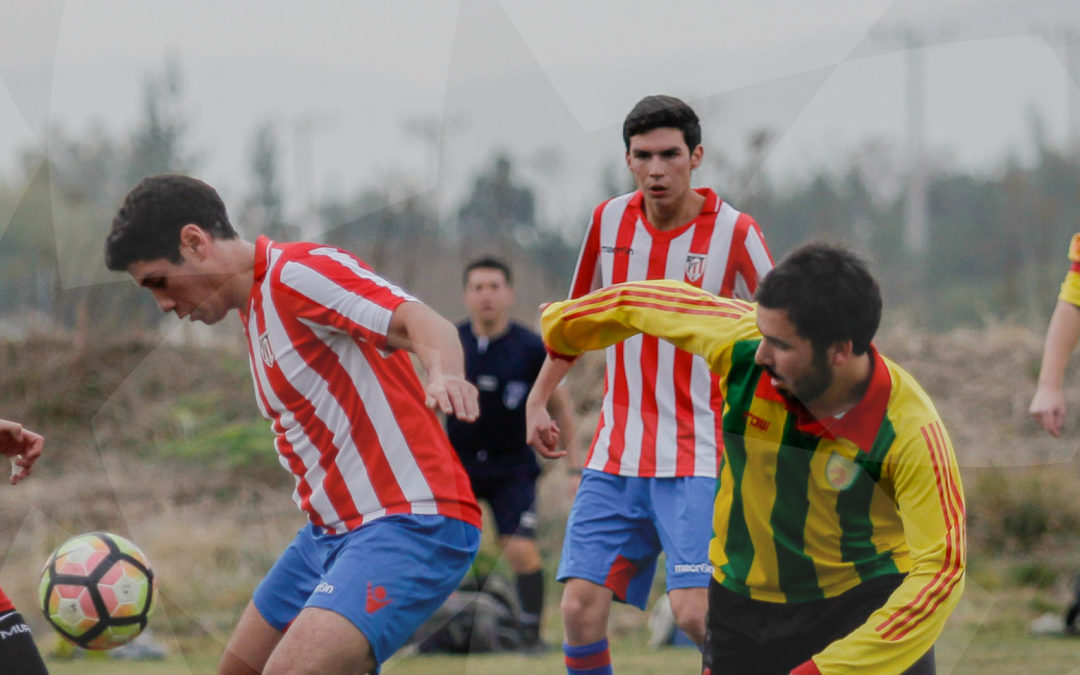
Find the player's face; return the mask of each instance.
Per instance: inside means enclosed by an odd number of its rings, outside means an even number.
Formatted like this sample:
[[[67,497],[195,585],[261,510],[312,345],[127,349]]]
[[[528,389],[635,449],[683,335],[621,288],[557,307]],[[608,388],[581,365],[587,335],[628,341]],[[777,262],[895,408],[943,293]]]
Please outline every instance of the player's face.
[[[226,316],[229,309],[220,294],[220,284],[210,275],[199,270],[186,256],[180,263],[173,263],[163,258],[132,263],[127,270],[138,285],[150,291],[162,312],[174,312],[178,318],[210,324],[216,323]]]
[[[763,337],[755,356],[756,363],[764,368],[772,379],[772,383],[781,393],[806,405],[825,392],[833,381],[833,373],[825,354],[815,350],[812,343],[799,335],[786,310],[767,308],[759,305],[757,312],[757,325]]]
[[[514,299],[514,294],[501,269],[477,268],[470,271],[466,281],[464,293],[464,304],[472,320],[482,323],[496,324],[508,318]]]
[[[699,145],[692,151],[688,148],[682,131],[676,128],[662,127],[630,137],[630,145],[626,156],[627,164],[634,177],[637,188],[643,192],[645,199],[658,206],[675,207],[688,195],[691,183],[691,172],[699,166],[703,155],[703,148]]]

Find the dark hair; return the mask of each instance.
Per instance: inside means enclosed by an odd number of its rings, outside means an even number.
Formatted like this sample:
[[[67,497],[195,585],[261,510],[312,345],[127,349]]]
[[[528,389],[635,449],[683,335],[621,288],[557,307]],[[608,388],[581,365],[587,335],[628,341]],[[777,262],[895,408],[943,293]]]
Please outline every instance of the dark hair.
[[[630,148],[630,137],[643,134],[658,128],[676,128],[682,131],[686,144],[691,152],[701,143],[701,129],[698,117],[692,108],[680,99],[665,95],[650,95],[640,100],[626,117],[623,127],[623,139],[628,152]]]
[[[882,303],[879,287],[862,261],[853,253],[843,248],[821,243],[811,243],[791,253],[774,269],[766,274],[758,287],[755,298],[764,308],[785,310],[800,336],[809,340],[819,354],[835,342],[852,340],[854,354],[866,353],[880,323]]]
[[[134,262],[164,258],[173,263],[180,262],[180,231],[186,224],[195,224],[217,239],[233,239],[238,235],[229,222],[225,206],[219,195],[211,186],[197,179],[180,175],[158,175],[145,178],[128,193],[114,219],[105,246],[106,268],[116,271],[124,271]]]
[[[469,263],[464,270],[462,280],[463,285],[467,285],[469,274],[475,269],[491,269],[498,270],[502,272],[508,286],[513,286],[512,275],[509,266],[502,261],[494,257],[487,256],[475,260]]]

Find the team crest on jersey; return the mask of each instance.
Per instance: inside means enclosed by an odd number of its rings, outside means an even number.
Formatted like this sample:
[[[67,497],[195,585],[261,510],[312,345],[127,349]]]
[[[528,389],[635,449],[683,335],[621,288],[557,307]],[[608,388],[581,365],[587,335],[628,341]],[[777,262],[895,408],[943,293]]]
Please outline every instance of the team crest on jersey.
[[[688,281],[695,283],[701,279],[704,273],[706,260],[706,256],[701,254],[688,254],[686,260],[686,267],[685,276]]]
[[[268,333],[265,333],[259,337],[260,353],[263,360],[267,367],[273,367],[275,360],[275,356],[270,341]]]
[[[859,469],[858,465],[853,461],[838,454],[832,454],[827,461],[825,469],[825,477],[828,484],[834,489],[840,491],[847,489],[855,482]]]
[[[522,402],[528,394],[528,384],[520,381],[511,381],[506,384],[503,393],[503,403],[506,408],[512,410],[517,408]]]

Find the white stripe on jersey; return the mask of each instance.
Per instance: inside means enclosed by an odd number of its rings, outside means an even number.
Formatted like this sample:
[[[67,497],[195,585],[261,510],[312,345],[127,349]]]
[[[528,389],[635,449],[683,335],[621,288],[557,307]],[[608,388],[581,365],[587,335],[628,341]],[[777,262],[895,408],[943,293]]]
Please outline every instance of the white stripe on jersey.
[[[281,283],[308,297],[315,298],[334,298],[331,302],[324,305],[342,315],[361,327],[380,335],[386,335],[392,312],[358,294],[343,288],[320,273],[298,262],[288,261],[283,266],[280,275]]]
[[[767,250],[763,241],[755,229],[750,229],[747,234],[745,246],[753,265],[756,270],[769,270],[772,266]],[[747,297],[739,297],[739,299],[750,300],[749,294]]]

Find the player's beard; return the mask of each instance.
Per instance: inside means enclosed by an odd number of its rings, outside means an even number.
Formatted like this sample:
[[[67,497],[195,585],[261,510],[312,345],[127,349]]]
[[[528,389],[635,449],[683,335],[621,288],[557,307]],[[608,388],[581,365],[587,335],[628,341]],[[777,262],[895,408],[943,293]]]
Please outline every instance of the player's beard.
[[[778,390],[784,397],[797,402],[805,406],[825,392],[833,382],[833,374],[828,365],[827,358],[824,352],[818,352],[815,348],[810,372],[796,379],[789,386],[786,382],[784,388]],[[783,382],[771,368],[765,367],[766,372]]]

